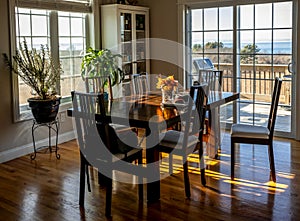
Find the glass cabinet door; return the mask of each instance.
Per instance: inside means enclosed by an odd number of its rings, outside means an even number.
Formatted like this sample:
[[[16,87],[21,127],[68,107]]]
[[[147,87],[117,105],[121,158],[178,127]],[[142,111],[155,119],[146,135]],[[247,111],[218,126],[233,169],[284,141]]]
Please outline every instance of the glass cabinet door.
[[[133,29],[132,14],[130,13],[121,13],[121,17],[120,15],[121,20],[120,25],[121,23],[121,41],[122,53],[121,51],[122,57],[122,67],[125,72],[126,75],[131,75],[133,72],[132,62],[133,56],[132,46],[133,34]]]
[[[118,65],[125,75],[125,77],[122,81],[122,92],[120,96],[126,96],[126,92],[130,92],[130,83],[133,74],[137,74],[145,72],[150,73],[150,65],[149,54],[150,50],[149,35],[149,8],[147,7],[118,4],[106,4],[101,6],[101,38],[103,48],[113,48],[115,53],[121,55],[121,59],[118,59]]]
[[[146,72],[146,43],[145,20],[145,14],[137,14],[135,15],[136,23],[136,57],[137,73]]]

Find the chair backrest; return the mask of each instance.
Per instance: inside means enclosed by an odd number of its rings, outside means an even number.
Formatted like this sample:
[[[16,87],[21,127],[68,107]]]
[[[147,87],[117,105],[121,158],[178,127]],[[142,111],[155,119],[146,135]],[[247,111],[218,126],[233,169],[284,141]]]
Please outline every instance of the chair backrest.
[[[208,90],[213,91],[222,91],[222,85],[223,75],[223,71],[215,70],[199,70],[198,80],[199,84],[203,84],[203,83],[208,85]]]
[[[105,92],[105,88],[106,86],[109,94],[109,99],[113,101],[112,86],[111,80],[110,76],[91,76],[93,77],[86,76],[85,79],[85,84],[86,92],[89,93],[103,93]]]
[[[282,81],[280,78],[276,77],[272,96],[272,100],[271,105],[268,122],[268,126],[267,126],[270,132],[270,139],[272,139],[274,132],[276,118],[278,106],[279,101],[280,97],[280,93],[281,89]]]
[[[200,85],[196,85],[198,86],[192,86],[190,92],[190,96],[188,96],[188,101],[187,109],[185,113],[181,119],[186,124],[183,128],[184,136],[183,135],[182,146],[179,147],[182,148],[186,154],[191,154],[189,153],[193,152],[196,147],[197,143],[193,143],[194,147],[195,148],[190,148],[193,146],[188,145],[189,136],[198,134],[198,136],[202,136],[201,130],[203,130],[202,122],[204,122],[204,116],[205,111],[203,110],[205,102],[205,93],[204,88]]]
[[[100,93],[97,94],[93,93],[85,93],[72,91],[73,113],[74,118],[76,126],[77,138],[80,149],[84,156],[89,156],[93,158],[97,157],[98,158],[100,154],[103,159],[107,158],[105,154],[107,151],[101,151],[101,147],[105,147],[109,148],[109,145],[105,139],[106,136],[99,136],[99,124],[98,120],[106,124],[101,125],[107,130],[102,134],[108,134],[108,123],[105,123],[106,115],[104,104],[104,95]],[[96,113],[98,113],[100,117],[96,120]]]
[[[134,74],[132,76],[132,93],[135,95],[140,95],[138,96],[146,95],[148,94],[150,86],[149,83],[149,77],[147,73],[146,72],[142,72],[144,73]]]
[[[206,108],[208,99],[206,93],[208,85],[204,84],[202,85],[195,85],[191,86],[190,91],[190,97],[192,97],[195,107],[196,112],[198,115],[193,120],[192,128],[191,132],[192,134],[199,133],[199,136],[202,136],[204,128],[205,116]]]

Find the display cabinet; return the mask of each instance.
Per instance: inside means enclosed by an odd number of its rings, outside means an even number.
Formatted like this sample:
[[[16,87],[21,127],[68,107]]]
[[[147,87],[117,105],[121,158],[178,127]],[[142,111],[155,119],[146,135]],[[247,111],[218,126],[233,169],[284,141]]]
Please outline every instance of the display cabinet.
[[[120,65],[125,73],[125,82],[129,79],[132,74],[144,72],[150,73],[149,54],[149,9],[146,7],[118,4],[114,4],[110,5],[101,5],[101,25],[102,47],[110,49],[114,52],[122,55],[121,63]]]

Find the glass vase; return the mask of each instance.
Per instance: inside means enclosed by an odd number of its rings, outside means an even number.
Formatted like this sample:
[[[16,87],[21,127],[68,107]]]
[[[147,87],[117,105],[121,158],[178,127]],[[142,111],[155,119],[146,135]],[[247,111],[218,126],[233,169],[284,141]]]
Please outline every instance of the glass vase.
[[[167,88],[167,89],[163,87],[161,88],[162,94],[162,103],[168,103],[166,102],[172,103],[174,101],[175,97],[175,91],[176,93],[175,87]]]

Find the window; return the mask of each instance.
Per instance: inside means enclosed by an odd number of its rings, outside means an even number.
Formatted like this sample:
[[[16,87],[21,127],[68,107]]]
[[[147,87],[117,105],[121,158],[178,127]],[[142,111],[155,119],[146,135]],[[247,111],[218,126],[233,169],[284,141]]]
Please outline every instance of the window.
[[[220,7],[218,8],[213,8],[195,9],[191,10],[191,29],[190,33],[192,53],[192,68],[194,68],[191,74],[193,76],[188,76],[187,82],[191,85],[193,81],[198,75],[198,69],[223,69],[223,65],[234,63],[233,62],[233,7]],[[231,68],[227,68],[223,75],[223,79],[226,81],[232,77],[232,64]]]
[[[247,124],[260,125],[265,125],[268,114],[271,98],[273,84],[275,77],[279,77],[283,79],[278,115],[276,123],[276,130],[282,132],[281,134],[293,132],[292,117],[292,90],[292,76],[289,72],[289,67],[293,60],[293,54],[292,52],[294,35],[293,28],[293,1],[275,2],[266,0],[264,4],[262,1],[254,1],[249,4],[246,2],[241,5],[237,4],[222,6],[213,6],[214,3],[206,4],[202,7],[197,5],[192,5],[187,11],[187,44],[191,49],[192,53],[188,58],[190,70],[186,78],[188,88],[197,77],[198,69],[209,69],[213,68],[223,70],[223,74],[222,91],[236,91],[240,92],[240,98],[237,108],[228,103],[225,113],[234,113],[227,116],[221,116],[221,119],[231,124],[234,121],[233,116],[237,117],[237,121]],[[207,60],[212,61],[213,65],[211,66],[199,63]]]
[[[61,62],[63,71],[60,82],[57,86],[57,93],[62,96],[62,103],[70,101],[70,92],[73,90],[81,90],[84,86],[84,82],[82,81],[80,67],[81,59],[86,49],[86,21],[87,13],[76,12],[72,11],[58,11],[49,9],[49,3],[45,9],[35,8],[35,6],[29,7],[15,7],[15,24],[16,47],[25,39],[27,42],[29,47],[39,49],[41,44],[45,45],[47,44],[54,58]],[[16,112],[16,120],[31,118],[27,100],[32,94],[32,90],[23,83],[21,79],[18,79],[18,83],[16,83],[14,93],[18,96],[15,96]],[[64,8],[72,9],[72,4],[66,1],[62,1]],[[88,1],[76,1],[76,5],[86,3]],[[70,7],[66,7],[65,4],[70,5]]]
[[[60,95],[63,97],[69,97],[72,90],[77,89],[83,89],[84,84],[80,73],[81,61],[83,53],[86,49],[85,43],[86,41],[85,26],[85,15],[78,13],[74,13],[58,12],[59,40],[59,56],[62,64],[63,72],[61,79]]]
[[[48,44],[49,46],[49,42],[50,34],[48,24],[49,17],[49,13],[45,10],[33,10],[22,8],[16,8],[16,26],[17,48],[21,42],[25,39],[29,47],[35,48],[39,48],[41,44]],[[28,109],[27,100],[31,95],[32,92],[29,86],[25,85],[23,81],[19,77],[18,81],[19,83],[18,87],[19,91],[18,93],[20,108],[20,112],[24,112]]]

